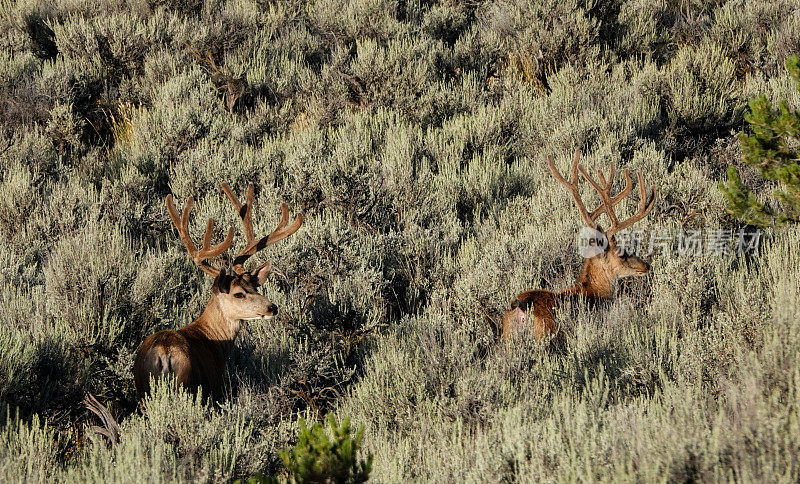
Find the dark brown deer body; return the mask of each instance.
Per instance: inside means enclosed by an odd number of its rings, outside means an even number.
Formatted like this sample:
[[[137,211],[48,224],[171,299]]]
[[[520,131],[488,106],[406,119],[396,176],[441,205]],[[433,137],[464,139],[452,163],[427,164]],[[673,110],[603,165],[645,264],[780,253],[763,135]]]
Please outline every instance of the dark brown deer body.
[[[626,187],[613,197],[610,192],[614,177],[614,167],[610,168],[608,182],[598,170],[599,183],[592,179],[578,163],[580,154],[576,151],[572,167],[570,181],[563,178],[555,168],[552,157],[548,157],[548,165],[554,177],[570,191],[587,226],[602,233],[609,242],[603,252],[584,260],[583,269],[575,285],[556,293],[545,290],[530,290],[519,294],[511,303],[510,308],[503,317],[502,332],[504,338],[508,338],[524,328],[531,329],[535,337],[540,340],[554,334],[556,330],[553,310],[567,299],[582,300],[593,303],[613,296],[619,279],[631,276],[641,276],[648,272],[650,266],[643,260],[618,248],[613,235],[645,217],[655,205],[655,192],[653,188],[649,200],[641,175],[638,175],[640,198],[638,210],[631,218],[620,222],[613,211],[613,207],[629,194],[632,188],[632,181],[629,172],[625,171]],[[587,211],[578,191],[578,171],[600,195],[601,205],[591,213]],[[605,212],[611,223],[608,230],[604,231],[594,221]]]
[[[174,375],[178,384],[194,392],[200,387],[214,400],[222,399],[226,363],[244,320],[272,318],[277,314],[278,308],[258,292],[258,287],[265,282],[270,269],[269,264],[265,264],[251,271],[244,270],[243,263],[256,252],[296,232],[302,223],[301,215],[288,227],[288,207],[283,203],[281,221],[273,233],[260,239],[254,237],[252,225],[253,186],[249,187],[245,205],[240,204],[228,186],[223,183],[222,188],[231,200],[243,221],[246,245],[233,262],[233,270],[218,269],[208,263],[208,259],[218,256],[230,247],[233,239],[233,229],[229,231],[227,238],[219,245],[211,246],[210,241],[213,230],[213,221],[209,219],[202,249],[197,250],[188,233],[188,217],[193,201],[191,197],[187,200],[180,220],[171,196],[167,196],[167,206],[171,216],[192,259],[205,272],[214,278],[211,298],[201,315],[190,324],[180,329],[159,331],[145,339],[137,353],[134,364],[134,378],[138,399],[148,393],[151,376]]]

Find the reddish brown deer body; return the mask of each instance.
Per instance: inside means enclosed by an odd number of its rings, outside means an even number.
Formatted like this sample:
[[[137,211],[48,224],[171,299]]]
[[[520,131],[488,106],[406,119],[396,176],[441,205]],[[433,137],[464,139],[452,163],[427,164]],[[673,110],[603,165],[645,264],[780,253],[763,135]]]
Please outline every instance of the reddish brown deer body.
[[[278,308],[258,292],[258,287],[265,282],[271,266],[267,263],[248,272],[243,265],[246,260],[258,251],[296,232],[304,221],[300,215],[288,226],[288,209],[285,203],[281,206],[282,216],[277,228],[270,235],[257,239],[254,234],[252,224],[253,186],[248,187],[245,205],[241,204],[228,186],[222,183],[222,188],[233,203],[243,222],[246,245],[233,261],[231,272],[211,266],[209,259],[219,256],[231,246],[234,233],[231,228],[225,240],[216,246],[211,245],[214,222],[209,218],[201,250],[196,248],[188,232],[188,217],[193,204],[192,196],[188,198],[180,218],[169,194],[166,200],[167,208],[189,254],[198,267],[214,278],[212,296],[201,315],[190,324],[180,329],[159,331],[145,339],[137,353],[134,364],[134,376],[137,398],[141,399],[149,390],[150,376],[174,375],[179,384],[194,392],[199,387],[214,400],[219,400],[223,395],[226,362],[244,320],[250,319],[271,318],[277,314]]]
[[[649,265],[643,260],[618,248],[613,235],[645,217],[654,207],[656,196],[655,188],[651,188],[649,198],[641,175],[637,176],[640,193],[639,209],[633,216],[623,221],[618,220],[612,208],[632,191],[632,179],[627,169],[624,173],[626,184],[622,191],[612,197],[611,190],[614,179],[614,167],[610,166],[608,182],[602,172],[598,171],[599,183],[592,179],[579,164],[579,154],[576,150],[569,182],[558,172],[551,157],[548,157],[548,166],[554,177],[570,191],[587,226],[603,233],[609,243],[601,254],[585,259],[582,271],[575,285],[557,293],[545,290],[531,290],[518,294],[503,317],[502,334],[506,339],[524,327],[530,328],[537,339],[542,339],[556,332],[553,310],[563,301],[570,298],[583,299],[593,302],[612,297],[619,279],[630,276],[640,276],[649,271]],[[578,191],[578,172],[600,195],[600,206],[591,212],[587,211]],[[610,220],[609,230],[603,231],[595,221],[604,212]]]

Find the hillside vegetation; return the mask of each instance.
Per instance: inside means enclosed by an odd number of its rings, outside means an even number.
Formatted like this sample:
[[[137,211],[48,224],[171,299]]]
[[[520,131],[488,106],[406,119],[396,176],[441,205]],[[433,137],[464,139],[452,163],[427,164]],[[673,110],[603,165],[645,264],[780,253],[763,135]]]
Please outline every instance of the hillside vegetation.
[[[557,313],[564,343],[555,349],[525,337],[504,344],[495,338],[494,324],[515,294],[529,288],[561,289],[572,283],[581,263],[574,238],[582,222],[568,194],[551,176],[543,160],[550,153],[563,173],[577,148],[591,173],[612,163],[641,174],[660,194],[653,213],[634,227],[650,234],[751,230],[729,216],[719,184],[732,164],[757,199],[768,201],[776,188],[743,163],[738,140],[749,100],[759,95],[800,108],[800,95],[783,63],[800,49],[800,10],[796,0],[455,0],[440,2],[409,0],[0,0],[0,481],[215,481],[285,473],[280,452],[295,443],[300,418],[317,423],[330,414],[364,429],[362,447],[373,456],[371,478],[378,482],[697,481],[798,481],[800,471],[800,228],[767,229],[752,251],[678,251],[676,238],[654,247],[649,276],[622,283],[618,297],[594,310],[576,304]],[[208,216],[217,219],[216,241],[239,222],[218,185],[225,180],[239,194],[256,185],[255,232],[265,234],[277,224],[281,201],[307,217],[300,231],[256,257],[273,261],[274,272],[262,292],[281,308],[279,318],[249,322],[229,365],[229,400],[217,407],[161,384],[137,412],[131,369],[135,350],[149,333],[190,323],[211,296],[211,281],[189,260],[164,206],[165,195],[197,200],[190,227],[198,239]],[[89,429],[99,421],[80,404],[87,391],[97,396],[121,422],[122,442],[114,448]],[[636,209],[635,195],[621,211]]]

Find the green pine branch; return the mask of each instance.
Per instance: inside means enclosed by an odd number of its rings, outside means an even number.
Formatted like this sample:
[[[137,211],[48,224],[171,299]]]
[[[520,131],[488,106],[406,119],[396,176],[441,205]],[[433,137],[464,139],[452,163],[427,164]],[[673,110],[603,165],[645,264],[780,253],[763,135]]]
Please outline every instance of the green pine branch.
[[[288,475],[280,480],[276,477],[259,474],[248,479],[248,484],[275,484],[283,481],[293,483],[324,483],[359,484],[367,481],[371,470],[373,458],[372,454],[368,454],[366,460],[358,459],[364,432],[363,426],[356,431],[355,436],[351,436],[350,420],[346,419],[339,425],[332,415],[328,415],[328,422],[331,438],[321,423],[317,422],[310,429],[302,418],[299,422],[299,432],[298,441],[293,448],[282,451],[280,455]]]
[[[782,211],[759,202],[742,182],[735,167],[730,167],[727,172],[727,182],[720,183],[720,188],[726,196],[729,202],[728,211],[736,217],[756,226],[769,226],[800,222],[800,138],[800,112],[790,109],[785,100],[779,103],[778,109],[774,109],[766,96],[762,95],[749,101],[749,112],[745,114],[745,120],[750,126],[751,134],[740,133],[739,138],[745,163],[757,169],[760,176],[767,180],[779,182],[781,188],[772,194],[780,202]],[[800,59],[795,55],[786,60],[786,67],[800,92]]]

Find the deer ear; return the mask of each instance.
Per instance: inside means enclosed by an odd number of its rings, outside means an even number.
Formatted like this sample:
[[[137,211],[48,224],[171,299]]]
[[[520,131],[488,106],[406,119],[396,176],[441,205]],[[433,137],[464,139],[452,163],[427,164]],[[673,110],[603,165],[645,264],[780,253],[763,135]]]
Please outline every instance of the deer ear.
[[[215,278],[212,289],[214,293],[224,293],[226,294],[230,292],[230,285],[232,278],[228,274],[226,268],[223,267]]]
[[[257,285],[263,285],[266,281],[268,276],[271,269],[271,262],[267,262],[258,268],[251,271],[251,276],[253,280],[255,280]]]

